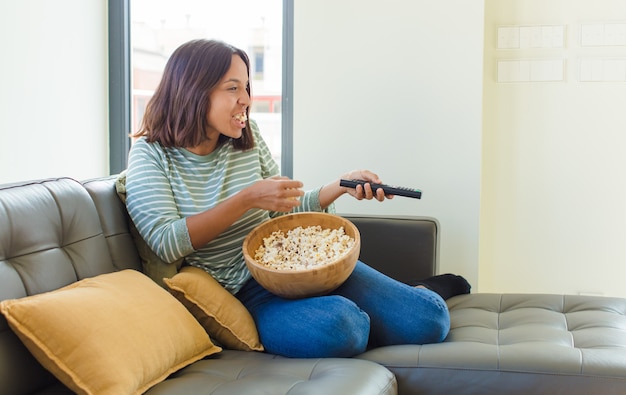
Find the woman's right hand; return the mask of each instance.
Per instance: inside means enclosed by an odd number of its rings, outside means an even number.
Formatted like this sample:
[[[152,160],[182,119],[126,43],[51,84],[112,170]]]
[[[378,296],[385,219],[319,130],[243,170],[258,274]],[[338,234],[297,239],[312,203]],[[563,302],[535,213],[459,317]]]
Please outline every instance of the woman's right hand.
[[[252,204],[254,207],[270,211],[283,212],[288,212],[300,205],[299,197],[304,196],[303,183],[283,176],[275,176],[259,181],[248,187],[250,195],[253,200]]]
[[[251,208],[258,208],[271,211],[282,212],[288,212],[300,204],[299,197],[305,195],[302,189],[303,185],[300,181],[291,180],[287,177],[272,177],[254,183],[248,187],[210,209],[186,218],[189,235],[193,246],[196,250],[218,236]]]

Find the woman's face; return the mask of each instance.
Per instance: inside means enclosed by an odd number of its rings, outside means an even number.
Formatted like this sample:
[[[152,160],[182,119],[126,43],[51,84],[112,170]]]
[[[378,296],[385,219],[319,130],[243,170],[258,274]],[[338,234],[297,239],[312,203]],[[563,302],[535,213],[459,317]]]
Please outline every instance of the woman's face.
[[[230,68],[218,84],[210,94],[209,98],[210,102],[210,109],[207,116],[209,129],[207,137],[211,140],[216,141],[220,134],[233,138],[240,138],[242,135],[242,130],[246,124],[246,110],[250,104],[250,98],[246,89],[248,85],[248,74],[246,65],[242,59],[237,55],[233,55]]]

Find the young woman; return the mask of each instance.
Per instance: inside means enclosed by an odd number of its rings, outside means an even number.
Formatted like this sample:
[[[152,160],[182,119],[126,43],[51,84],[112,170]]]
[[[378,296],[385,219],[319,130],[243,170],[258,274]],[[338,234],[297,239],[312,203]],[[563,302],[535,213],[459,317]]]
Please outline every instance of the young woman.
[[[242,244],[247,234],[260,223],[281,214],[298,211],[332,211],[334,200],[346,193],[357,199],[386,200],[383,190],[373,191],[369,185],[353,189],[340,187],[339,178],[314,190],[302,191],[302,182],[279,176],[279,170],[257,128],[248,118],[250,103],[249,60],[243,51],[218,41],[194,40],[179,47],[168,61],[161,82],[147,107],[138,139],[131,149],[126,182],[128,212],[143,238],[164,261],[171,262],[184,258],[185,264],[205,269],[248,308],[255,321],[261,341],[268,352],[290,357],[349,357],[365,351],[368,345],[419,344],[443,341],[449,330],[449,313],[442,297],[429,289],[400,283],[359,262],[349,279],[331,295],[293,300],[285,300],[266,291],[251,276],[243,260]],[[358,170],[344,174],[342,178],[382,182],[372,171]],[[469,291],[454,284],[454,293]]]

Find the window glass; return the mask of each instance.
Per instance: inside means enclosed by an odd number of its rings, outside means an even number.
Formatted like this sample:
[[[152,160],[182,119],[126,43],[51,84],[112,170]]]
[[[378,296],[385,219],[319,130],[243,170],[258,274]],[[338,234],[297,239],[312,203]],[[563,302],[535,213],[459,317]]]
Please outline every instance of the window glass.
[[[133,132],[137,131],[146,105],[161,77],[162,71],[169,56],[180,44],[198,38],[219,39],[246,51],[251,61],[251,82],[252,94],[251,117],[257,124],[280,167],[281,137],[282,54],[282,0],[131,0],[132,90],[132,124]]]

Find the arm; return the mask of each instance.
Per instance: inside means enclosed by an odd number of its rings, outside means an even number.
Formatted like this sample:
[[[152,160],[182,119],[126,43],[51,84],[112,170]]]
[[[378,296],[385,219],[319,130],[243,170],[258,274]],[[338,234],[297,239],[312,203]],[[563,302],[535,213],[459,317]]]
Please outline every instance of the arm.
[[[152,250],[164,261],[171,263],[187,255],[193,251],[186,228],[185,222],[179,214],[165,166],[166,159],[162,152],[141,139],[132,146],[129,156],[129,163],[126,180],[126,204],[130,217],[141,236]]]
[[[261,135],[257,125],[254,121],[250,120],[256,147],[258,151],[258,165],[262,180],[258,181],[231,197],[218,204],[213,208],[187,218],[187,226],[192,244],[196,249],[204,245],[217,237],[249,210],[257,208],[270,211],[270,216],[290,211],[299,205],[297,198],[303,196],[302,183],[285,177],[279,177],[279,171],[278,166],[272,157],[271,152]]]
[[[187,218],[187,226],[192,245],[197,249],[217,237],[238,219],[247,211],[255,208],[278,212],[288,212],[300,204],[297,198],[304,194],[301,182],[292,180],[285,177],[273,177],[259,181],[220,203],[213,208]]]
[[[222,234],[250,210],[257,209],[286,213],[299,204],[297,198],[303,195],[302,183],[278,176],[278,167],[272,157],[255,124],[251,121],[256,147],[248,151],[227,151],[223,165],[216,173],[202,173],[200,180],[190,179],[188,185],[180,175],[193,170],[173,165],[174,159],[159,146],[140,141],[132,148],[129,160],[128,184],[138,184],[144,191],[146,201],[133,204],[133,199],[126,201],[128,205],[136,208],[134,217],[147,223],[140,231],[143,237],[155,252],[161,256],[169,254],[170,259],[187,255],[202,247]],[[216,193],[207,195],[202,189],[189,187],[201,180],[202,185],[211,184]],[[181,240],[182,248],[171,248],[171,243],[166,242],[172,238]]]

